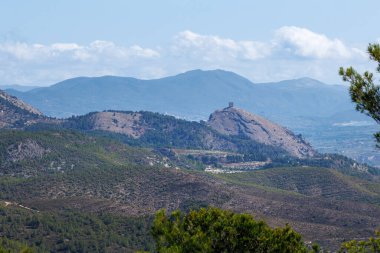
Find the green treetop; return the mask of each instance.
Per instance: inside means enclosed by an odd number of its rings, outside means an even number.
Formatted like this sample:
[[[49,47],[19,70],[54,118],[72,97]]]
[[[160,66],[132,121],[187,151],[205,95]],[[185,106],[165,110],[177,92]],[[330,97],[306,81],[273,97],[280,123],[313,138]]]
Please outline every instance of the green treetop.
[[[361,112],[366,114],[371,117],[380,125],[380,97],[379,86],[374,83],[374,77],[372,73],[368,71],[366,71],[361,75],[352,67],[345,69],[342,66],[339,70],[339,73],[342,77],[343,81],[346,81],[350,83],[350,94],[352,101],[356,103],[356,109]],[[369,44],[368,49],[368,53],[371,60],[375,61],[378,65],[376,71],[380,72],[380,44]],[[378,143],[380,143],[380,131],[374,135]]]

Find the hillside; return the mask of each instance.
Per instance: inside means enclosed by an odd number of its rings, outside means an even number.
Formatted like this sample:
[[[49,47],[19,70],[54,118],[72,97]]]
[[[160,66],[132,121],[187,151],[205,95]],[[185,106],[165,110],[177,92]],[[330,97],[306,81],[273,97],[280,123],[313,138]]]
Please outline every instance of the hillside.
[[[222,109],[233,112],[218,118],[223,121],[213,123],[212,116],[209,122],[200,122],[188,121],[165,115],[149,112],[129,112],[115,111],[95,112],[82,116],[72,117],[63,122],[59,127],[65,129],[73,129],[97,136],[112,138],[132,146],[168,150],[163,152],[167,156],[177,159],[172,153],[171,149],[193,149],[201,151],[201,154],[208,151],[221,151],[230,152],[227,160],[217,155],[206,155],[194,156],[190,153],[186,160],[190,157],[193,163],[199,160],[210,166],[225,167],[225,162],[240,162],[247,163],[248,166],[244,165],[248,170],[255,169],[256,165],[252,166],[248,165],[252,162],[266,162],[259,167],[297,166],[301,165],[334,168],[345,174],[368,178],[380,176],[380,170],[357,162],[344,156],[331,154],[319,154],[299,136],[284,128],[260,117],[235,108]],[[224,127],[228,128],[232,121],[236,128],[248,130],[237,134],[227,134],[217,131]],[[49,125],[37,125],[31,129],[57,128],[57,124]],[[265,137],[261,139],[254,136],[257,129]],[[257,128],[258,122],[264,123],[261,127]],[[218,115],[221,111],[216,111],[213,115]],[[252,117],[258,121],[252,121]]]
[[[9,131],[5,130],[0,133],[0,147],[1,195],[3,199],[20,202],[20,201],[35,205],[56,200],[63,203],[67,200],[66,207],[70,207],[70,202],[75,208],[86,208],[86,204],[92,209],[113,207],[122,209],[131,215],[149,214],[163,206],[174,209],[191,205],[192,201],[210,201],[215,204],[227,196],[214,180],[205,180],[205,176],[200,176],[175,169],[173,164],[165,158],[145,149],[132,148],[115,141],[102,138],[96,138],[73,132],[31,132]],[[69,201],[77,199],[82,201]],[[15,177],[19,180],[11,180]]]
[[[372,133],[378,131],[377,126],[365,116],[355,111],[349,97],[347,87],[340,85],[327,85],[316,80],[308,78],[304,78],[271,83],[254,83],[234,73],[220,70],[208,71],[194,70],[174,76],[151,80],[141,80],[133,78],[109,76],[99,77],[80,77],[66,80],[48,87],[38,88],[24,92],[13,90],[7,90],[12,94],[36,107],[48,116],[67,117],[74,115],[81,115],[94,111],[112,110],[153,111],[193,120],[208,120],[209,113],[226,106],[232,100],[239,107],[285,126],[295,132],[302,134],[318,151],[344,154],[361,162],[376,165],[380,165],[380,156],[375,149]],[[367,125],[364,127],[358,127],[350,122]],[[340,137],[331,139],[331,135]]]
[[[78,130],[97,135],[113,138],[133,146],[156,148],[170,148],[191,149],[225,151],[239,153],[238,155],[232,155],[233,161],[237,159],[241,162],[266,162],[261,166],[298,165],[303,164],[330,167],[334,167],[341,170],[345,173],[372,177],[378,174],[376,170],[367,166],[363,169],[357,170],[363,165],[358,166],[354,161],[342,157],[328,155],[324,156],[319,155],[312,159],[303,160],[314,156],[318,153],[299,135],[296,135],[289,130],[258,116],[239,109],[231,108],[218,111],[211,115],[209,123],[182,120],[174,117],[151,112],[111,111],[95,112],[80,116],[76,116],[66,119],[57,119],[46,117],[29,105],[18,99],[2,92],[1,102],[3,106],[0,128],[8,128],[33,130],[54,129],[69,129]],[[232,125],[237,129],[231,134],[225,131]],[[206,159],[218,161],[218,158],[207,156],[199,159]]]
[[[276,169],[277,168],[234,174],[210,174],[191,169],[183,169],[179,163],[149,149],[133,148],[112,140],[64,131],[26,132],[5,130],[0,133],[0,165],[1,175],[0,180],[1,200],[8,202],[1,209],[11,218],[1,220],[8,232],[23,241],[29,241],[37,245],[54,245],[61,247],[88,247],[93,242],[100,247],[96,242],[96,238],[102,238],[95,228],[100,228],[104,232],[114,226],[130,231],[123,237],[112,236],[109,247],[113,247],[118,252],[123,252],[126,248],[149,247],[149,236],[146,230],[150,215],[161,208],[186,210],[201,206],[211,205],[240,212],[248,212],[266,220],[272,225],[279,226],[289,223],[305,236],[307,240],[318,240],[322,245],[334,248],[344,239],[368,236],[380,221],[379,195],[378,182],[343,175],[335,169],[295,167]],[[59,241],[63,235],[58,226],[64,222],[72,224],[70,231],[78,231],[77,236],[86,240],[87,244],[73,244],[77,240]],[[17,212],[31,212],[31,219],[23,220],[17,219]],[[131,237],[137,230],[141,237],[128,242],[124,240]],[[52,236],[38,243],[40,236],[48,231]],[[137,227],[133,220],[141,218],[146,221]],[[51,223],[51,219],[59,220],[55,228]],[[12,220],[16,221],[12,230],[8,228]],[[95,224],[93,229],[87,224],[89,220]],[[106,214],[113,215],[112,222],[107,218]],[[129,217],[124,223],[120,217]],[[38,223],[32,221],[37,219]]]
[[[111,111],[96,112],[81,116],[69,118],[61,125],[65,128],[80,130],[88,132],[94,132],[108,137],[112,137],[131,145],[144,147],[161,148],[177,148],[207,150],[220,150],[247,153],[252,153],[255,158],[260,160],[275,159],[281,159],[288,156],[293,156],[289,152],[279,145],[271,143],[265,143],[242,136],[228,136],[214,130],[206,124],[193,121],[188,121],[156,113],[148,112],[133,112]]]
[[[253,83],[243,77],[231,72],[219,70],[209,71],[194,70],[179,75],[151,80],[142,80],[126,77],[107,76],[101,77],[80,77],[66,80],[48,87],[39,88],[24,92],[10,90],[11,93],[38,108],[48,116],[65,117],[84,114],[92,111],[115,110],[142,110],[165,113],[195,119],[206,119],[209,113],[226,105],[229,101],[233,101],[239,106],[255,113],[262,114],[270,119],[284,120],[296,117],[308,117],[312,114],[314,118],[329,117],[341,112],[351,111],[351,118],[360,117],[360,114],[355,112],[351,104],[346,87],[335,85],[327,85],[309,78],[305,78],[274,83]]]
[[[230,136],[236,136],[243,135],[257,142],[272,146],[280,147],[292,155],[299,158],[310,157],[316,154],[312,147],[299,136],[297,136],[289,130],[266,119],[243,110],[230,106],[222,110],[218,110],[211,114],[208,121],[208,125],[220,133]]]
[[[41,112],[31,106],[23,101],[18,99],[17,98],[6,93],[0,90],[0,128],[18,128],[36,123],[42,121],[44,117]]]

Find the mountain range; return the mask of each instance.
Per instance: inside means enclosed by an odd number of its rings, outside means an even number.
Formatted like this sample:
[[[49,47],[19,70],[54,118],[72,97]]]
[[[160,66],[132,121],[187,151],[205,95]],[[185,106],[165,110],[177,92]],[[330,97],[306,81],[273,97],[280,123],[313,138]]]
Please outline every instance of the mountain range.
[[[66,80],[48,87],[37,88],[24,92],[13,90],[7,90],[7,92],[18,97],[42,111],[46,115],[56,117],[68,117],[74,115],[81,115],[92,111],[115,110],[143,110],[164,113],[190,119],[206,119],[209,113],[225,106],[228,102],[232,101],[238,106],[254,113],[260,114],[270,119],[291,119],[295,117],[318,118],[325,118],[338,117],[342,119],[357,119],[361,115],[355,111],[349,99],[347,87],[340,85],[327,85],[311,78],[304,78],[273,83],[253,83],[247,79],[232,72],[220,70],[206,71],[194,70],[174,76],[150,80],[142,80],[134,78],[110,76],[96,77],[80,77]]]
[[[42,87],[23,92],[8,88],[7,92],[14,95],[37,108],[46,115],[59,118],[85,114],[93,111],[114,110],[141,111],[141,110],[157,112],[191,120],[206,120],[211,112],[224,107],[230,102],[234,102],[236,106],[242,108],[285,126],[291,130],[304,136],[317,150],[324,152],[345,154],[359,161],[380,167],[380,156],[375,149],[372,133],[378,131],[378,126],[369,118],[354,110],[354,105],[350,100],[347,87],[342,85],[328,85],[313,79],[306,78],[270,83],[254,83],[243,77],[231,72],[220,70],[206,71],[194,70],[174,76],[151,80],[143,80],[134,78],[110,76],[98,77],[80,77],[66,80],[48,87]]]
[[[211,205],[226,209],[253,214],[258,219],[263,219],[273,226],[282,226],[287,222],[303,235],[306,240],[316,241],[326,249],[336,249],[343,240],[369,236],[379,223],[380,212],[379,169],[360,164],[343,156],[317,153],[302,137],[283,127],[262,117],[231,105],[212,113],[207,121],[189,121],[158,113],[143,111],[123,111],[109,110],[61,119],[47,117],[22,101],[3,92],[0,98],[1,118],[0,151],[0,220],[5,236],[31,245],[40,251],[49,251],[134,252],[140,249],[155,251],[149,231],[154,213],[160,208],[188,210]],[[12,119],[13,114],[18,117],[17,123]]]

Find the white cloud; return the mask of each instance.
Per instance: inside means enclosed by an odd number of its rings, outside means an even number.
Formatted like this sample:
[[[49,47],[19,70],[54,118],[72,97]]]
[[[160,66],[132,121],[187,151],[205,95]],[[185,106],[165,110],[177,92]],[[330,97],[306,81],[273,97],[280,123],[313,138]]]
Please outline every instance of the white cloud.
[[[355,50],[346,46],[341,40],[335,39],[331,39],[326,36],[322,34],[315,33],[307,29],[293,26],[286,26],[281,28],[276,31],[275,42],[279,45],[282,50],[288,50],[298,56],[314,58],[318,59],[337,58],[345,58],[345,59],[353,57],[357,54],[357,49]]]
[[[79,59],[83,60],[88,59],[99,58],[99,59],[111,57],[122,58],[127,59],[131,57],[139,57],[148,58],[159,57],[160,55],[157,51],[147,48],[143,48],[137,45],[130,47],[126,47],[118,46],[114,43],[109,41],[102,41],[98,40],[93,42],[86,46],[79,45],[75,43],[55,43],[51,45],[36,44],[16,43],[6,43],[0,44],[0,54],[4,56],[13,57],[20,60],[24,60],[40,62],[42,60],[50,60],[53,58],[66,57],[71,58],[74,60]]]
[[[65,51],[78,50],[82,48],[82,47],[75,43],[55,43],[51,45],[51,49],[61,51]]]
[[[254,60],[260,59],[270,54],[271,46],[264,43],[253,41],[236,41],[231,39],[210,35],[202,35],[189,31],[184,31],[175,36],[173,52],[178,55],[189,54],[207,61],[226,60],[231,59]]]
[[[323,34],[316,33],[307,29],[293,26],[285,26],[275,31],[272,39],[267,41],[247,40],[236,40],[213,35],[204,35],[189,31],[184,31],[177,34],[169,44],[163,45],[158,45],[154,48],[146,48],[139,45],[123,46],[111,41],[97,40],[85,45],[74,43],[34,44],[15,42],[6,42],[0,43],[0,84],[10,84],[14,83],[39,85],[50,84],[69,78],[77,76],[90,76],[111,75],[132,76],[140,78],[156,78],[198,68],[207,69],[223,69],[230,70],[247,77],[256,82],[274,81],[308,76],[327,82],[335,83],[341,81],[337,71],[340,66],[356,66],[359,70],[368,69],[368,57],[364,49],[353,48],[337,38],[330,38]]]
[[[115,75],[127,75],[129,70],[133,70],[134,74],[138,73],[138,69],[143,70],[145,65],[160,58],[160,53],[156,50],[135,45],[127,47],[118,45],[113,42],[97,40],[87,45],[81,45],[74,43],[55,43],[50,45],[38,44],[30,44],[17,42],[13,43],[8,42],[4,43],[0,43],[0,67],[1,71],[0,84],[18,83],[23,84],[47,84],[56,82],[67,78],[86,75],[93,76],[114,74]]]

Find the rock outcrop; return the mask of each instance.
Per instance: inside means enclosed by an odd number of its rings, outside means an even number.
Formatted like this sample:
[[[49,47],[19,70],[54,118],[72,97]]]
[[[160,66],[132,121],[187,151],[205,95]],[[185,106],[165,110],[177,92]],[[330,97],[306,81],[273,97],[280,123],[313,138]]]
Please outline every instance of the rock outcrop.
[[[135,112],[126,113],[122,112],[110,112],[104,111],[106,112],[100,112],[93,115],[92,114],[93,130],[97,130],[108,131],[116,133],[125,134],[133,138],[138,138],[142,136],[145,132],[145,128],[142,124],[141,119],[141,113]]]
[[[230,106],[222,110],[218,110],[211,114],[208,121],[208,125],[215,130],[222,134],[232,136],[237,136],[239,135],[247,137],[257,142],[272,146],[279,147],[296,157],[301,158],[311,157],[315,155],[316,151],[308,143],[304,141],[300,135],[296,135],[289,130],[266,119],[243,110]]]

